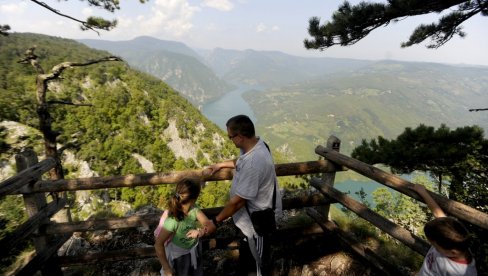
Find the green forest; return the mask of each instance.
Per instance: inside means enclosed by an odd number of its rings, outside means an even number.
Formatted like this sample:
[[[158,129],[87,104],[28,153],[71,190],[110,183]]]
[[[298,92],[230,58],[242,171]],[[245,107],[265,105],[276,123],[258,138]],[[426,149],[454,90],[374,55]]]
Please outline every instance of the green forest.
[[[88,164],[92,176],[112,176],[143,173],[147,172],[137,156],[141,156],[149,161],[157,173],[200,168],[219,161],[236,157],[238,152],[222,130],[203,116],[188,100],[159,79],[133,69],[127,63],[114,61],[65,70],[60,80],[50,82],[48,96],[53,127],[58,134],[58,147],[62,149],[63,167],[66,178],[82,178],[80,163],[70,162],[68,156]],[[305,88],[308,98],[300,97],[301,91],[270,91],[261,98],[249,92],[246,97],[257,109],[258,116],[269,128],[262,131],[273,146],[291,141],[295,152],[289,153],[277,149],[273,151],[276,163],[290,163],[302,158],[309,162],[310,156],[301,152],[312,152],[310,141],[325,144],[317,139],[334,133],[342,138],[345,152],[355,152],[357,158],[371,164],[380,163],[403,173],[423,172],[427,174],[432,173],[433,164],[417,168],[396,166],[397,159],[380,159],[376,154],[384,157],[393,152],[396,141],[393,137],[403,130],[399,122],[416,121],[429,116],[424,105],[417,108],[426,112],[389,117],[399,99],[391,101],[385,89],[364,89],[360,80],[367,77],[357,76],[357,87],[349,90],[343,88],[344,82],[330,83],[324,86],[321,80]],[[43,159],[44,150],[42,134],[37,130],[39,122],[36,111],[36,72],[30,64],[19,63],[27,49],[35,46],[35,52],[42,67],[47,71],[66,60],[80,62],[110,56],[109,52],[94,50],[72,40],[35,34],[14,34],[0,38],[0,128],[0,162],[4,168],[14,166],[13,155],[30,147]],[[409,152],[403,137],[420,142],[423,137],[439,132],[440,141],[464,136],[450,137],[460,131],[476,136],[464,146],[471,146],[458,162],[449,163],[451,170],[440,170],[446,185],[455,179],[456,189],[449,190],[451,197],[486,212],[486,194],[487,142],[480,127],[451,130],[442,127],[427,134],[421,127],[415,130],[421,133],[413,139],[409,128],[396,139],[404,143],[403,152]],[[164,208],[166,198],[173,188],[169,185],[97,190],[92,193],[90,208],[81,207],[75,192],[69,195],[74,220],[84,220],[90,217],[123,216],[127,211],[149,205]],[[406,196],[391,194],[385,187],[373,192],[374,205],[373,210],[423,237],[422,226],[430,217],[425,206]],[[367,239],[372,236],[379,238],[384,245],[384,255],[390,256],[391,260],[413,268],[418,267],[420,259],[407,250],[391,249],[389,244],[399,247],[386,235],[358,220],[355,214],[345,211],[335,212],[337,223]],[[8,196],[0,201],[0,238],[6,235],[26,219],[21,196]],[[206,184],[198,203],[202,208],[222,206],[226,200],[230,184],[226,182],[211,182]],[[289,191],[300,193],[302,188],[308,189],[304,178],[280,178],[280,185]],[[362,118],[354,112],[358,103],[368,104],[368,108],[382,110],[382,120],[370,112],[371,117]],[[295,106],[306,106],[310,110],[322,108],[324,95],[332,96],[327,113],[312,115]],[[352,129],[358,129],[355,133],[367,133],[366,138],[373,138],[375,133],[385,133],[385,137],[377,137],[370,141],[341,135]],[[415,181],[433,190],[437,186],[436,178],[418,177]],[[487,256],[488,246],[482,242],[474,247],[478,256]],[[174,149],[171,143],[182,141],[194,146],[183,149],[184,154]],[[347,98],[348,106],[334,107],[337,99]],[[394,145],[381,152],[377,146],[380,140],[385,145]],[[447,153],[461,144],[457,139],[448,150],[438,149]],[[281,108],[270,112],[266,107],[280,104]],[[321,134],[324,124],[334,132]],[[487,233],[473,229],[479,239]],[[396,85],[386,74],[381,80]],[[14,122],[21,131],[3,122]],[[411,97],[408,91],[402,91],[401,97]],[[463,185],[469,185],[469,194],[462,190]],[[406,156],[415,161],[420,159],[411,151],[414,156]],[[9,176],[15,173],[15,168],[11,168]],[[284,119],[277,123],[275,117]],[[441,158],[453,158],[447,154]]]
[[[63,148],[64,158],[68,152],[74,154],[75,159],[87,162],[93,176],[111,176],[146,173],[135,155],[142,156],[152,163],[155,172],[166,172],[200,168],[219,161],[236,157],[238,152],[222,130],[208,120],[187,100],[159,79],[132,69],[124,62],[107,62],[94,65],[66,70],[59,81],[54,81],[49,84],[48,102],[68,102],[82,106],[52,104],[50,108],[54,130],[58,132],[58,147]],[[0,38],[0,68],[1,72],[0,89],[0,121],[16,122],[26,127],[21,136],[9,135],[12,131],[5,127],[0,128],[1,163],[5,165],[13,163],[12,158],[15,154],[28,148],[33,148],[42,159],[44,149],[42,136],[38,129],[38,119],[36,111],[35,72],[31,65],[18,63],[27,49],[37,44],[35,51],[41,64],[46,71],[64,61],[85,61],[110,56],[108,52],[93,50],[75,41],[36,34],[13,34]],[[109,197],[109,204],[96,207],[87,212],[76,206],[76,196],[73,195],[73,213],[75,219],[85,219],[98,211],[108,211],[120,215],[125,215],[118,208],[118,202],[128,203],[133,208],[149,205],[165,207],[165,200],[172,187],[165,185],[157,187],[150,186],[94,191],[95,195]],[[229,183],[207,183],[199,200],[202,207],[222,206],[227,198]],[[21,198],[7,197],[1,205],[10,206],[11,201],[16,201],[19,209],[6,212],[6,217],[10,222],[2,232],[11,230],[23,220],[9,218],[21,218]],[[65,162],[63,166],[65,178],[81,178],[79,163]],[[186,158],[176,155],[169,145],[176,139],[194,146],[187,149]],[[303,184],[301,179],[285,178],[281,185],[291,187]],[[176,137],[166,132],[171,123],[176,127]],[[277,153],[275,158],[278,163],[284,160]]]
[[[204,117],[189,102],[160,80],[132,69],[124,62],[106,62],[106,63],[66,70],[59,81],[54,81],[49,84],[48,102],[69,102],[83,106],[56,104],[50,106],[53,128],[59,133],[58,142],[65,152],[72,152],[76,159],[86,161],[95,176],[111,176],[142,173],[146,172],[134,156],[141,155],[153,164],[154,171],[163,172],[199,168],[217,161],[234,157],[238,153],[219,128]],[[8,164],[14,154],[27,148],[33,148],[42,159],[43,151],[42,136],[37,130],[38,120],[36,109],[35,81],[36,73],[31,65],[18,63],[27,49],[37,44],[35,51],[42,66],[47,71],[57,64],[66,61],[80,62],[109,56],[108,52],[96,51],[71,40],[34,34],[13,34],[0,38],[0,94],[0,121],[12,121],[25,125],[26,132],[19,136],[8,136],[9,131],[5,126],[0,129],[1,164]],[[149,187],[125,188],[110,192],[110,200],[128,202],[134,209],[148,204],[163,207],[171,186],[160,186],[159,188]],[[223,203],[227,193],[225,185],[218,188],[211,182],[203,193],[202,206],[215,206]],[[188,155],[192,158],[177,157],[168,145],[174,139],[186,140],[195,146]],[[66,179],[78,177],[80,168],[67,162],[64,166]],[[177,137],[164,133],[171,121],[177,127]],[[91,214],[78,213],[75,199],[73,209],[74,218],[84,219]],[[1,205],[9,206],[12,200],[20,203],[21,199],[8,197]],[[6,217],[17,218],[22,212],[11,210]],[[2,231],[11,229],[14,225],[10,225]],[[22,221],[15,219],[15,225]],[[117,212],[115,207],[109,211]]]

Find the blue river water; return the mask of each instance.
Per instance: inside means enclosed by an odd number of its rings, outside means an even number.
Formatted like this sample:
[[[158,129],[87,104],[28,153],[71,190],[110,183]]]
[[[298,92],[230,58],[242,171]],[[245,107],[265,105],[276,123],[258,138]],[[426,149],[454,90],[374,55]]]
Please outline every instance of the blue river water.
[[[230,117],[241,114],[248,115],[254,122],[258,121],[251,107],[241,96],[247,91],[254,90],[262,90],[262,88],[254,86],[240,86],[240,87],[225,94],[225,95],[218,99],[203,105],[202,110],[203,115],[223,129],[226,130],[225,123]],[[353,199],[359,200],[359,196],[355,194],[362,189],[367,194],[366,201],[373,205],[372,192],[378,188],[387,187],[372,180],[366,181],[347,180],[341,182],[335,183],[334,187],[341,191],[349,194]]]
[[[242,85],[236,89],[226,93],[225,95],[220,98],[216,100],[203,105],[202,109],[202,113],[210,120],[216,124],[225,131],[226,129],[225,124],[228,119],[236,115],[244,114],[250,117],[255,123],[257,120],[253,111],[249,104],[241,97],[246,91],[255,90],[259,90],[262,88],[255,86],[250,86]]]
[[[392,191],[394,191],[387,187],[372,180],[359,181],[353,180],[348,180],[340,182],[334,184],[334,187],[344,193],[349,193],[349,196],[356,200],[360,200],[360,197],[356,193],[362,189],[366,194],[366,201],[373,206],[375,205],[373,201],[372,194],[376,189],[385,187]]]

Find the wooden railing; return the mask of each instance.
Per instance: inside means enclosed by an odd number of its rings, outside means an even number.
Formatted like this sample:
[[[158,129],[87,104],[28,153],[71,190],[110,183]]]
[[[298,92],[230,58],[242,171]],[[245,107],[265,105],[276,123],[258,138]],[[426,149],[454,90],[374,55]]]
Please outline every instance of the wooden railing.
[[[84,263],[88,263],[92,261],[111,261],[155,256],[154,248],[134,249],[71,257],[57,257],[55,253],[74,232],[131,228],[144,226],[154,228],[159,219],[159,215],[140,216],[136,215],[122,218],[92,220],[76,222],[50,222],[51,217],[66,206],[66,199],[55,197],[48,203],[47,197],[65,191],[90,190],[138,186],[174,184],[184,178],[195,178],[208,181],[230,180],[232,176],[232,170],[224,169],[209,177],[203,177],[202,170],[196,170],[178,171],[166,173],[153,173],[108,177],[100,177],[73,179],[64,179],[53,181],[41,180],[41,176],[53,168],[55,164],[52,159],[47,159],[37,163],[37,158],[32,151],[26,151],[16,157],[18,174],[0,183],[0,199],[7,195],[23,194],[24,200],[29,218],[12,233],[0,241],[0,258],[8,257],[12,249],[28,238],[33,237],[36,253],[35,257],[16,274],[23,275],[32,275],[49,263],[49,270],[42,274],[52,275],[53,267]],[[282,164],[277,164],[275,168],[278,176],[315,174],[335,171],[337,169],[330,162],[323,160],[316,161]],[[318,206],[328,203],[324,196],[314,195],[315,196],[288,199],[283,202],[284,209],[302,208],[308,206]],[[222,208],[214,208],[203,210],[210,217],[215,216]]]
[[[38,271],[46,275],[52,275],[54,270],[61,274],[60,267],[72,265],[104,261],[115,261],[156,256],[153,247],[123,250],[78,256],[57,256],[56,252],[74,232],[143,227],[154,228],[159,219],[159,215],[132,216],[123,218],[103,219],[74,222],[54,222],[49,219],[57,212],[66,207],[66,199],[52,196],[53,200],[48,203],[47,196],[66,191],[86,190],[153,185],[173,184],[184,178],[196,178],[206,181],[231,180],[233,171],[225,168],[212,176],[203,176],[202,170],[177,171],[168,173],[152,173],[122,176],[67,179],[52,181],[41,180],[41,175],[54,167],[53,160],[47,159],[37,163],[37,158],[33,152],[25,152],[16,157],[18,174],[0,183],[0,198],[14,194],[22,194],[29,219],[8,236],[0,240],[0,257],[8,256],[11,250],[24,240],[32,237],[36,252],[35,256],[30,262],[17,272],[18,275],[31,275]],[[396,266],[387,262],[367,247],[357,242],[351,234],[343,231],[328,219],[329,205],[333,203],[339,203],[420,254],[425,255],[429,247],[427,242],[371,210],[366,206],[343,193],[333,187],[336,172],[350,169],[417,200],[423,200],[414,192],[408,188],[412,183],[367,164],[339,153],[340,140],[333,136],[328,139],[326,147],[318,146],[314,151],[327,160],[282,164],[275,164],[277,176],[321,174],[321,178],[313,177],[309,184],[321,192],[308,196],[285,199],[283,203],[283,209],[297,209],[306,208],[307,214],[313,218],[323,230],[335,233],[343,243],[386,275],[402,274]],[[488,214],[431,192],[431,194],[440,205],[449,214],[488,230]],[[215,216],[222,208],[213,208],[203,210],[210,217]],[[314,206],[322,206],[319,213]],[[49,266],[49,272],[43,268]]]

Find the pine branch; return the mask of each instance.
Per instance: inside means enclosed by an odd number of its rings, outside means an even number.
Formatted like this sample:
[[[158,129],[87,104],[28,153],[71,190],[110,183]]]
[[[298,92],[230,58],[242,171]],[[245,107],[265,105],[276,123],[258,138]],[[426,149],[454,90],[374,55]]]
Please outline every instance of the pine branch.
[[[355,6],[346,1],[333,14],[330,22],[320,23],[320,18],[314,17],[310,18],[308,31],[312,39],[304,39],[304,45],[306,49],[315,49],[324,50],[335,45],[348,46],[354,44],[368,35],[374,30],[381,26],[385,26],[408,17],[432,13],[439,13],[443,11],[447,11],[457,6],[457,10],[452,11],[448,16],[444,16],[437,24],[423,25],[419,26],[414,32],[408,42],[402,44],[402,47],[407,47],[421,42],[427,38],[431,38],[435,44],[426,46],[429,48],[437,48],[443,45],[452,38],[456,34],[462,37],[465,35],[461,30],[460,25],[466,20],[477,14],[487,15],[488,0],[477,0],[477,2],[465,0],[401,0],[397,1],[388,1],[388,3],[381,3],[361,2]]]
[[[117,24],[116,20],[111,22],[100,18],[92,17],[89,18],[88,21],[83,21],[65,14],[60,12],[60,11],[53,8],[47,4],[43,2],[36,0],[30,0],[37,4],[46,9],[47,9],[56,14],[74,21],[80,23],[82,30],[91,30],[95,32],[99,35],[101,34],[94,28],[105,30],[109,30]],[[115,6],[105,5],[103,8],[112,12],[119,6]]]

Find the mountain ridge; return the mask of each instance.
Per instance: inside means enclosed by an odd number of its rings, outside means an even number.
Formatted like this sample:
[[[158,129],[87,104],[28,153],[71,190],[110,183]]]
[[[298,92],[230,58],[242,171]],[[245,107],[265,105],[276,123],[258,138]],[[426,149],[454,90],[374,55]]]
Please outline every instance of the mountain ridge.
[[[249,92],[245,99],[256,113],[261,115],[257,117],[262,135],[267,138],[279,140],[278,147],[300,153],[304,147],[297,144],[303,143],[312,148],[311,142],[322,137],[310,130],[316,127],[302,128],[296,133],[292,131],[280,138],[273,131],[281,132],[272,126],[278,121],[289,119],[296,109],[302,114],[308,114],[308,118],[313,118],[322,113],[322,129],[327,128],[329,133],[334,133],[357,145],[361,138],[374,138],[373,133],[391,138],[406,127],[415,127],[421,123],[437,125],[444,123],[454,127],[462,124],[462,117],[468,118],[465,124],[480,124],[484,129],[488,129],[480,114],[466,114],[468,109],[480,107],[479,103],[488,102],[483,92],[486,86],[486,71],[488,67],[446,64],[430,62],[383,60],[363,60],[322,57],[316,58],[295,56],[277,51],[237,50],[217,48],[211,50],[198,49],[194,50],[217,76],[233,84],[261,87],[264,92]],[[337,112],[324,113],[316,108],[322,102],[326,107],[330,101],[350,112],[348,117],[328,117]],[[270,102],[266,95],[271,94],[288,94],[281,102]],[[383,95],[385,102],[381,105],[368,99],[374,95]],[[341,125],[343,130],[347,125],[359,133],[345,133],[336,129]],[[318,98],[302,107],[305,98],[311,95]],[[288,138],[297,140],[292,147],[283,142]],[[290,158],[313,158],[313,153],[306,156],[290,156]],[[315,92],[326,89],[330,95],[319,95]],[[298,122],[308,125],[307,118],[302,118]],[[290,110],[289,114],[282,114],[278,109]],[[351,150],[352,144],[345,147],[346,152]],[[398,111],[402,112],[406,116],[396,116]],[[285,101],[296,102],[293,107]],[[388,108],[393,115],[384,112]],[[335,89],[346,92],[338,94]],[[356,97],[365,97],[362,102]],[[365,124],[359,132],[360,124]],[[308,138],[298,138],[298,134]],[[329,106],[332,111],[337,107]],[[297,95],[291,97],[292,92]],[[309,113],[314,110],[315,114]]]
[[[221,95],[234,87],[217,77],[204,63],[198,54],[181,42],[161,40],[145,36],[126,41],[112,41],[88,39],[76,40],[92,48],[108,51],[123,58],[132,66],[140,70],[159,78],[167,83],[193,103],[196,107]]]

